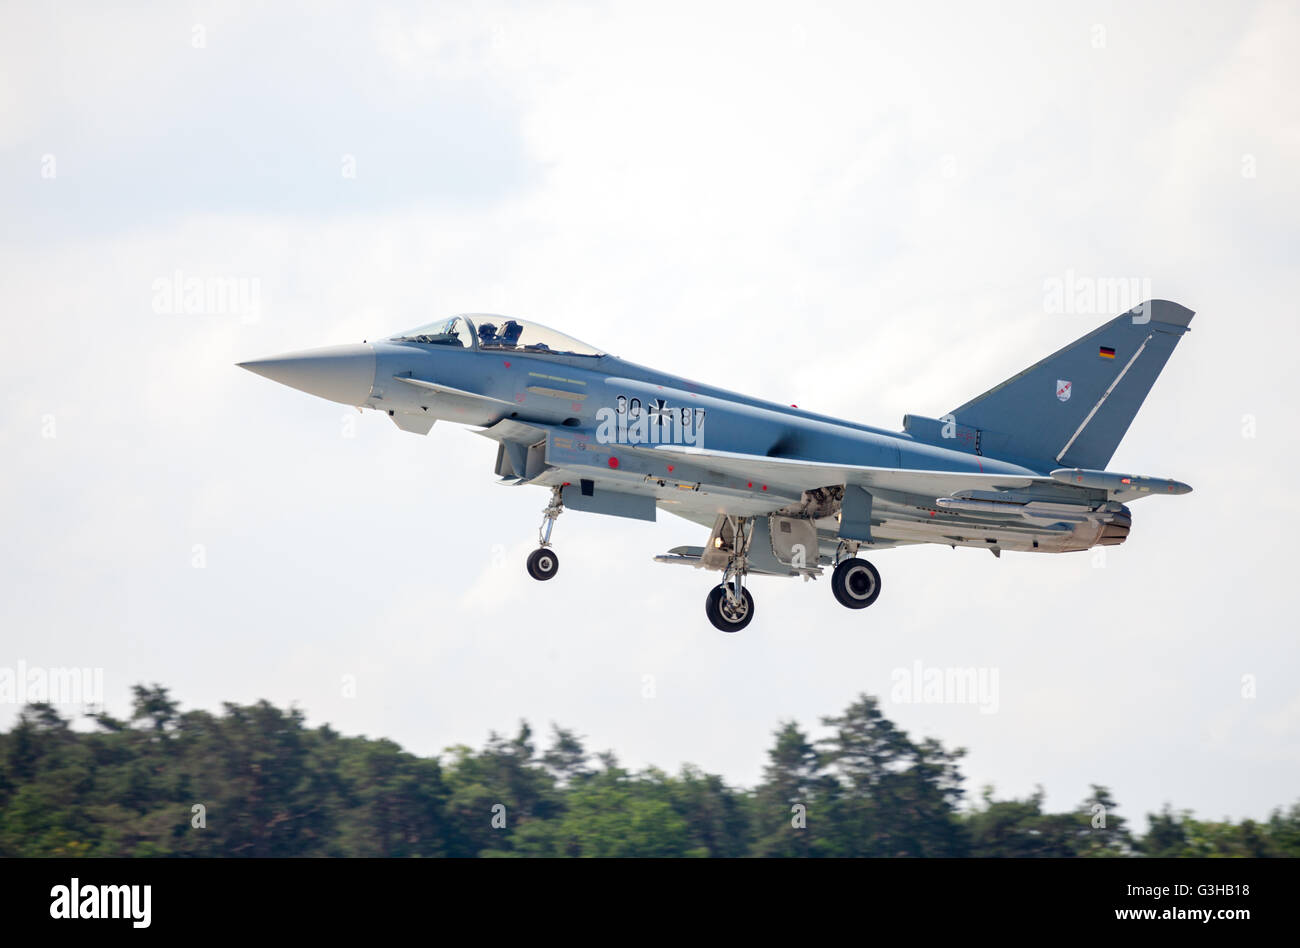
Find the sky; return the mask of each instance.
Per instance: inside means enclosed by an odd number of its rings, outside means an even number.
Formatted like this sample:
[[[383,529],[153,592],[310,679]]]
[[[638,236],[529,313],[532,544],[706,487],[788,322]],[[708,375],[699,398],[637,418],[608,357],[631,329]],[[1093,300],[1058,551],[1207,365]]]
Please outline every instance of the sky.
[[[1043,786],[1049,808],[1072,808],[1103,783],[1134,822],[1167,803],[1207,818],[1259,818],[1300,798],[1300,696],[1293,577],[1300,504],[1284,477],[1300,463],[1300,440],[1288,407],[1300,322],[1293,285],[1300,242],[1300,8],[1291,3],[383,4],[8,4],[0,14],[0,529],[0,668],[99,668],[106,710],[125,715],[133,683],[161,682],[186,709],[266,699],[347,733],[390,738],[425,756],[530,722],[543,745],[554,721],[634,768],[692,763],[742,786],[758,782],[778,722],[793,719],[820,737],[820,720],[870,692],[908,733],[966,749],[967,791],[1022,797]],[[1198,313],[1109,467],[1189,482],[1193,494],[1135,502],[1131,538],[1103,554],[1003,555],[928,546],[878,552],[883,594],[868,611],[842,609],[821,582],[755,577],[756,620],[738,636],[716,632],[703,615],[712,574],[652,562],[653,554],[705,540],[705,530],[665,514],[654,525],[569,511],[555,525],[560,574],[541,585],[524,572],[547,493],[494,484],[495,444],[449,423],[422,437],[236,369],[242,359],[379,337],[460,312],[498,312],[538,321],[637,363],[854,421],[899,428],[906,412],[938,417],[1146,297],[1173,299]],[[996,701],[906,701],[897,683],[917,669],[982,669]],[[193,301],[171,288],[188,280],[237,292]],[[20,701],[0,702],[0,728],[16,721]]]

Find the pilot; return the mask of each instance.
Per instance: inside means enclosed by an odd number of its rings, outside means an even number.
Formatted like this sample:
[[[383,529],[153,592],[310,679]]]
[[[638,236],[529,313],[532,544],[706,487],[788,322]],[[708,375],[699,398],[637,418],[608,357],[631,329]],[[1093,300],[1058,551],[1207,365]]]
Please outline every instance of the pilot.
[[[502,338],[505,345],[514,348],[517,344],[519,339],[523,331],[523,326],[515,320],[507,320],[502,327]]]
[[[478,328],[478,333],[480,344],[484,346],[498,344],[497,333],[497,328],[494,324],[488,323],[479,323]]]

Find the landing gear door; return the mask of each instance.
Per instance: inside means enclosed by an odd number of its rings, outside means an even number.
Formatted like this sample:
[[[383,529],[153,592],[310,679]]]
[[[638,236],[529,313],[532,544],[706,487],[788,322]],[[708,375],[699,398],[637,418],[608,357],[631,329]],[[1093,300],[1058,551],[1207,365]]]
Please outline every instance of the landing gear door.
[[[769,520],[772,553],[779,562],[794,569],[816,569],[819,551],[816,529],[812,520],[772,515]]]

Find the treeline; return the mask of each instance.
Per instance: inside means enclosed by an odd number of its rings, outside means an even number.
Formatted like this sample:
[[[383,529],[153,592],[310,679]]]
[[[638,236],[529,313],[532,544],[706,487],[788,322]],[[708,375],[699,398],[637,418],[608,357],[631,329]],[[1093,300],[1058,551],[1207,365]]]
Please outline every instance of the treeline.
[[[1168,810],[1152,815],[1146,835],[1134,835],[1105,788],[1098,786],[1071,812],[1045,813],[1041,791],[1026,799],[996,800],[988,787],[973,805],[964,805],[959,750],[949,751],[933,740],[914,741],[882,715],[876,698],[864,695],[837,716],[821,719],[830,736],[815,742],[793,722],[777,729],[760,786],[744,790],[688,765],[674,776],[655,768],[630,773],[610,753],[590,754],[576,734],[556,726],[542,748],[526,723],[513,738],[493,734],[479,751],[459,745],[437,758],[417,758],[389,740],[342,736],[327,726],[307,728],[300,710],[226,704],[222,714],[180,710],[164,688],[136,686],[130,720],[97,713],[93,732],[76,730],[49,705],[28,705],[13,728],[0,736],[0,856],[608,856],[612,857],[877,856],[1300,856],[1300,804],[1263,822],[1206,822]]]

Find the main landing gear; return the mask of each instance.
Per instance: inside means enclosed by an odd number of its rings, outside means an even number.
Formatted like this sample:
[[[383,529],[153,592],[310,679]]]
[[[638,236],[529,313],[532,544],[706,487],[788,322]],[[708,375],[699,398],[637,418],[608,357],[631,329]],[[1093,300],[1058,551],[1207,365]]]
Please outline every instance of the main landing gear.
[[[754,611],[754,601],[750,592],[742,586],[738,597],[732,585],[725,582],[710,590],[706,599],[706,614],[713,625],[721,631],[729,633],[737,632],[746,627],[752,619]]]
[[[831,580],[832,592],[839,603],[851,609],[863,609],[873,604],[881,592],[881,582],[879,572],[870,562],[856,557],[857,543],[849,544],[842,540],[836,554],[836,563]]]
[[[734,633],[746,627],[752,619],[755,611],[754,600],[751,594],[743,585],[743,577],[748,572],[746,554],[753,535],[753,521],[741,516],[729,521],[717,534],[720,550],[726,542],[723,534],[729,534],[730,548],[722,582],[708,593],[705,605],[707,617],[714,626],[723,632]]]
[[[550,537],[555,520],[563,511],[563,506],[560,486],[552,487],[552,499],[543,512],[543,520],[539,530],[539,548],[529,555],[527,562],[527,571],[535,580],[544,581],[553,578],[558,571],[559,559],[554,550],[550,548]]]

